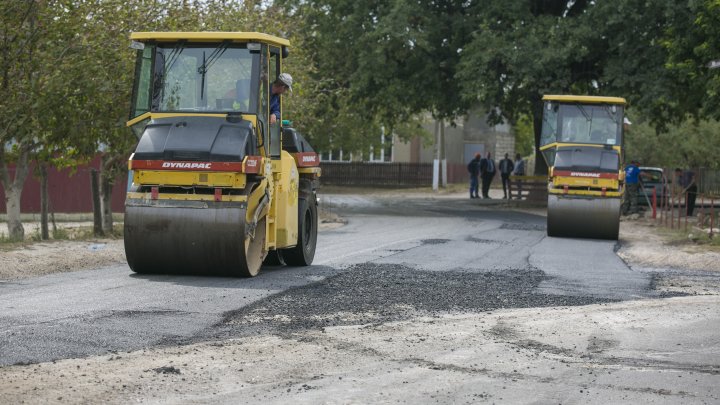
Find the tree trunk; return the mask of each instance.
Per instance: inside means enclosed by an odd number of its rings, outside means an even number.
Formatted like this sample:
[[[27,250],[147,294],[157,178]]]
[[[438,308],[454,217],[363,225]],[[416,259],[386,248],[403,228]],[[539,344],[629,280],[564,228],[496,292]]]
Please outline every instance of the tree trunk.
[[[20,219],[21,209],[21,190],[12,187],[5,190],[6,199],[7,221],[8,230],[10,239],[16,241],[20,241],[24,239],[24,228]]]
[[[29,171],[29,151],[22,151],[17,161],[15,169],[15,176],[11,180],[10,171],[4,159],[4,154],[0,152],[0,177],[5,193],[7,216],[7,223],[10,239],[20,241],[24,239],[24,228],[20,218],[21,210],[21,198],[23,187]]]
[[[111,201],[113,185],[112,180],[105,175],[106,171],[104,170],[100,177],[101,204],[102,210],[102,224],[103,232],[107,235],[112,235],[113,231],[113,223]]]
[[[40,188],[41,216],[41,240],[49,240],[48,221],[48,207],[49,203],[48,184],[47,165],[44,161],[39,164],[40,178],[40,182],[41,190]]]
[[[91,180],[91,186],[93,209],[93,232],[95,236],[103,236],[101,203],[101,199],[99,185],[99,175],[97,170],[93,168],[90,172]]]

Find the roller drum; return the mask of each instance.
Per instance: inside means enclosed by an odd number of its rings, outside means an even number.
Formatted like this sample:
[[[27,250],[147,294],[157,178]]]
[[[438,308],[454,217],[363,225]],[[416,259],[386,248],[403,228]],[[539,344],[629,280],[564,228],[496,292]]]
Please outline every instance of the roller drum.
[[[246,238],[246,205],[224,206],[220,203],[203,203],[206,207],[175,206],[126,205],[124,229],[124,238],[126,257],[132,270],[139,273],[200,274],[204,275],[251,276],[257,274],[264,256],[265,221],[261,221],[256,228],[253,238]]]
[[[569,237],[618,240],[619,231],[621,199],[613,198],[570,196],[559,196],[550,194],[548,198],[547,231],[548,236],[561,237]]]

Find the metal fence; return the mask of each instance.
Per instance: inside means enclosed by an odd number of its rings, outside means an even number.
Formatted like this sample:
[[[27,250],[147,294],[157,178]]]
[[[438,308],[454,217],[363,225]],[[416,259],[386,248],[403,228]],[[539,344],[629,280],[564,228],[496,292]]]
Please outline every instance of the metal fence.
[[[327,185],[355,186],[390,187],[420,187],[432,185],[433,167],[432,163],[395,163],[373,162],[321,162],[322,173],[321,183]],[[467,175],[464,165],[458,165],[448,164],[448,182],[453,183],[467,181]]]
[[[48,167],[48,184],[49,210],[54,213],[83,213],[92,212],[92,201],[90,172],[92,168],[99,169],[101,158],[97,157],[87,165],[78,166],[74,169],[59,169],[52,167]],[[29,175],[23,188],[21,199],[21,213],[40,213],[40,195],[41,189],[39,181],[35,176]],[[124,212],[124,204],[127,181],[127,175],[123,174],[117,179],[113,188],[111,204],[113,212]],[[4,189],[0,186],[0,214],[6,213],[6,205]],[[11,179],[15,177],[15,168],[11,165],[10,170]],[[30,173],[35,173],[35,164],[31,162]]]
[[[701,169],[698,172],[698,182],[699,192],[705,194],[715,196],[720,196],[720,171],[717,170]]]
[[[668,195],[658,198],[654,189],[651,198],[651,218],[659,225],[663,225],[672,229],[681,229],[688,230],[688,226],[694,226],[707,231],[710,238],[717,234],[718,219],[720,218],[720,200],[717,196],[701,193],[693,194],[676,189]]]

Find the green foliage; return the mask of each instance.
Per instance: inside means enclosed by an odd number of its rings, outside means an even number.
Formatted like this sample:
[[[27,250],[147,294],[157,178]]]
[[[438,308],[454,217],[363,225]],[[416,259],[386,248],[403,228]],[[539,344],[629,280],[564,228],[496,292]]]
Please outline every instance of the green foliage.
[[[423,125],[432,121],[428,117],[418,116],[414,116],[409,119],[399,123],[396,127],[394,127],[392,132],[402,141],[407,142],[415,137],[419,137],[426,145],[431,144],[434,140],[434,134],[425,129]]]
[[[285,70],[295,77],[294,94],[283,99],[285,114],[317,149],[367,150],[378,138],[382,128],[406,139],[418,134],[433,139],[420,125],[426,116],[452,121],[480,103],[491,110],[490,121],[514,123],[517,152],[529,156],[539,133],[540,100],[543,94],[562,93],[625,96],[637,121],[627,138],[628,156],[637,155],[649,164],[718,167],[709,156],[717,156],[718,122],[697,120],[708,117],[720,119],[720,69],[709,70],[706,63],[720,58],[720,3],[716,0],[703,0],[690,2],[630,0],[607,2],[573,1],[496,2],[381,0],[278,0],[272,3],[261,0],[51,0],[0,2],[0,109],[0,145],[13,145],[9,154],[0,148],[0,163],[16,160],[23,151],[34,151],[37,159],[70,166],[86,161],[101,147],[105,151],[104,169],[109,177],[125,170],[125,161],[137,140],[125,126],[129,106],[135,52],[127,48],[131,31],[194,30],[260,31],[290,39],[292,55],[283,61]]]
[[[308,82],[309,102],[304,109],[305,117],[315,119],[307,132],[322,138],[314,141],[320,149],[324,148],[323,139],[329,139],[347,149],[353,148],[364,149],[378,137],[380,127],[397,131],[402,137],[420,116],[429,112],[438,118],[453,118],[466,111],[459,96],[460,85],[454,77],[456,65],[460,58],[460,49],[465,40],[471,20],[464,18],[465,2],[455,0],[441,4],[431,1],[386,0],[366,2],[351,0],[328,0],[300,1],[287,0],[276,2],[290,13],[298,17],[296,25],[304,37],[303,45],[311,55]],[[312,120],[302,119],[305,124]]]
[[[64,240],[69,239],[69,234],[67,230],[63,228],[59,227],[60,228],[54,228],[52,232],[52,239],[59,240]]]
[[[3,112],[0,116],[0,155],[0,164],[16,160],[19,152],[32,150],[37,143],[38,118],[39,114],[37,99],[43,87],[41,77],[37,73],[43,66],[42,42],[40,38],[45,29],[37,22],[42,19],[45,9],[39,2],[29,1],[7,1],[0,3],[0,81],[0,90],[4,96],[0,98],[0,108]],[[7,144],[13,145],[12,153],[5,155],[5,148]]]
[[[635,123],[626,135],[627,158],[639,159],[643,165],[650,166],[668,167],[720,169],[720,160],[716,157],[720,156],[720,121],[698,121],[694,119],[688,119],[679,124],[668,126],[664,131],[659,133],[646,122]]]
[[[535,143],[534,138],[534,134],[532,118],[528,115],[521,115],[513,127],[513,131],[515,136],[515,151],[525,157],[529,156],[534,153],[534,147]]]
[[[689,2],[685,6],[685,19],[676,19],[675,23],[667,29],[660,42],[667,50],[669,54],[668,59],[665,65],[666,70],[673,73],[677,79],[679,103],[683,112],[716,119],[720,119],[720,69],[709,69],[708,64],[712,61],[720,60],[720,3],[716,0],[702,0]]]

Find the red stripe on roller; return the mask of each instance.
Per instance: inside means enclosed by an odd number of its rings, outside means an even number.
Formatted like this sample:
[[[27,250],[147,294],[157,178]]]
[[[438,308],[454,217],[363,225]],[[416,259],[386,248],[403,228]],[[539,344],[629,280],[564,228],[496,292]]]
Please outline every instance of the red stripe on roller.
[[[259,173],[261,168],[262,158],[261,156],[247,156],[243,164],[243,172],[248,173]]]
[[[159,170],[182,171],[203,171],[226,172],[242,172],[242,162],[198,162],[176,161],[152,160],[130,160],[130,169],[137,170]]]
[[[618,179],[618,173],[603,173],[580,171],[565,171],[553,170],[553,176],[560,177],[570,177],[593,178],[614,179]]]
[[[320,162],[319,155],[313,152],[299,152],[294,154],[293,154],[296,161],[297,167],[314,167],[319,166]]]

